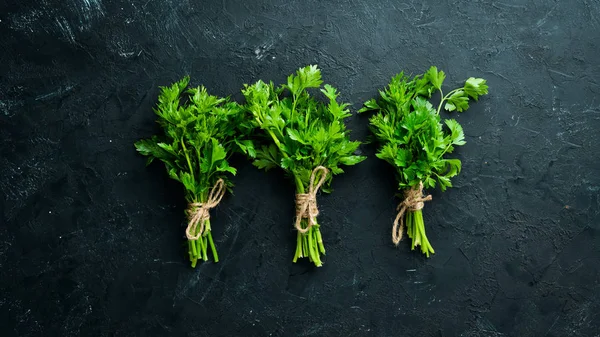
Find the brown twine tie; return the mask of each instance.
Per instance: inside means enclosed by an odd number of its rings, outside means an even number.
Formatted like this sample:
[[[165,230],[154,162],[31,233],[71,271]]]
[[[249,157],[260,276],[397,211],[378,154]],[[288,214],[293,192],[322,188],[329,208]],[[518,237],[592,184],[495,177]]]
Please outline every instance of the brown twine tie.
[[[223,179],[218,179],[209,194],[206,202],[202,203],[190,203],[187,210],[189,223],[186,229],[186,235],[189,240],[196,240],[200,238],[204,231],[205,221],[210,218],[210,209],[216,207],[223,197],[225,193],[225,183]],[[198,232],[197,230],[198,224],[200,226]],[[197,232],[197,235],[192,234]]]
[[[330,170],[322,166],[318,166],[312,171],[310,179],[309,189],[308,193],[302,193],[296,194],[296,217],[295,228],[301,233],[306,233],[316,222],[315,220],[319,213],[316,201],[316,194],[325,181]],[[308,219],[308,225],[306,228],[302,228],[301,221],[304,218]],[[317,172],[321,171],[321,176],[318,182],[315,185],[315,177]]]
[[[405,199],[398,205],[397,209],[399,211],[396,217],[393,226],[392,237],[394,245],[398,245],[402,238],[404,229],[404,219],[403,217],[406,211],[417,211],[423,209],[425,201],[429,201],[433,199],[431,195],[423,196],[423,184],[424,183],[420,182],[419,187],[410,189],[405,192]]]

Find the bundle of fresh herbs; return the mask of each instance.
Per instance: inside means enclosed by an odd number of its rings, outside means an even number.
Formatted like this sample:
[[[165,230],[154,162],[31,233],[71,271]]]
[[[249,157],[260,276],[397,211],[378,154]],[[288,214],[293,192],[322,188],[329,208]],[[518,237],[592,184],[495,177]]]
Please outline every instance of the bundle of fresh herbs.
[[[451,179],[461,171],[461,161],[457,159],[449,159],[444,156],[453,152],[455,146],[461,146],[466,143],[461,125],[455,119],[446,119],[444,128],[439,115],[440,109],[462,112],[469,108],[469,99],[478,100],[479,96],[487,94],[489,90],[485,80],[480,78],[469,78],[462,87],[453,90],[444,95],[442,89],[445,73],[432,66],[424,75],[418,75],[411,78],[401,73],[393,77],[388,86],[380,94],[380,98],[367,101],[359,112],[377,111],[370,119],[370,125],[375,138],[382,144],[376,155],[396,168],[400,191],[404,189],[404,199],[398,206],[398,213],[394,223],[392,235],[393,242],[398,245],[401,239],[405,220],[408,235],[412,240],[412,249],[420,245],[422,253],[429,257],[434,251],[426,235],[422,212],[425,201],[431,200],[431,196],[423,196],[423,188],[434,188],[438,183],[442,191],[452,186]],[[441,99],[436,109],[429,101],[433,93],[439,91]]]
[[[325,251],[319,225],[317,221],[318,209],[316,203],[316,193],[323,185],[323,191],[328,192],[333,175],[344,173],[339,165],[354,165],[364,160],[364,156],[354,154],[361,142],[350,140],[343,120],[351,116],[347,103],[337,103],[338,91],[328,84],[322,86],[321,73],[317,66],[313,65],[298,69],[296,73],[289,76],[286,84],[275,87],[272,82],[266,83],[260,80],[252,85],[246,85],[242,91],[246,99],[245,108],[252,122],[243,124],[244,128],[257,131],[261,134],[255,138],[253,147],[257,151],[247,151],[258,168],[267,170],[276,167],[282,168],[290,178],[294,180],[296,187],[296,214],[297,246],[293,261],[296,262],[298,258],[307,257],[317,266],[322,266],[321,256]],[[319,88],[327,99],[327,104],[311,97],[310,88]]]
[[[147,163],[149,165],[156,158],[164,163],[170,177],[182,183],[185,189],[185,197],[189,205],[186,212],[189,220],[186,232],[189,256],[193,268],[199,260],[208,261],[208,247],[212,253],[214,261],[218,263],[218,254],[211,233],[209,210],[219,203],[225,192],[232,185],[227,174],[236,175],[236,169],[230,166],[228,160],[230,156],[240,143],[236,126],[244,119],[243,111],[237,103],[208,94],[203,86],[187,89],[190,77],[186,77],[168,87],[161,87],[158,104],[154,111],[165,134],[136,142],[135,147],[141,154],[149,157]]]

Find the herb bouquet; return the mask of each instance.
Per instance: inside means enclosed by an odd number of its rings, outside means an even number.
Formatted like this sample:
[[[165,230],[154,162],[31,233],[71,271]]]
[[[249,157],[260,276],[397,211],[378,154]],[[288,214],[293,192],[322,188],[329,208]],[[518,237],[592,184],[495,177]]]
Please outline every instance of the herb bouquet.
[[[444,156],[453,152],[455,146],[461,146],[466,143],[461,125],[454,118],[443,121],[447,128],[443,127],[439,113],[443,106],[445,110],[461,112],[469,108],[469,99],[478,100],[478,97],[488,93],[488,87],[485,80],[480,78],[469,78],[461,88],[454,89],[444,96],[442,89],[442,84],[445,78],[445,73],[432,66],[427,73],[412,78],[401,73],[393,77],[390,83],[380,94],[380,98],[367,101],[359,112],[374,110],[378,112],[369,119],[372,131],[381,145],[376,156],[396,167],[399,189],[404,190],[404,199],[398,206],[398,213],[393,226],[392,237],[394,244],[398,245],[403,235],[405,220],[408,235],[412,240],[411,250],[421,245],[421,252],[428,257],[435,251],[427,238],[422,213],[425,201],[431,200],[431,195],[423,196],[423,188],[434,188],[438,183],[442,191],[452,186],[450,179],[461,171],[461,161],[457,159],[449,159]],[[440,92],[441,100],[437,109],[428,101],[436,91]]]
[[[293,261],[306,257],[317,266],[323,266],[320,255],[325,253],[320,227],[317,221],[318,210],[316,200],[316,194],[321,187],[328,193],[332,175],[343,173],[339,165],[354,165],[367,158],[354,154],[361,142],[350,140],[343,120],[352,115],[348,111],[348,104],[337,102],[338,93],[336,89],[327,84],[322,87],[321,72],[315,65],[301,68],[295,74],[288,77],[287,84],[276,87],[271,83],[259,81],[252,85],[246,85],[242,91],[246,99],[245,107],[251,122],[245,124],[244,128],[259,131],[262,137],[255,139],[255,153],[249,153],[254,160],[253,164],[259,168],[267,170],[276,167],[281,167],[296,184],[296,215],[297,245]],[[319,88],[329,102],[324,103],[311,96],[309,88]]]
[[[170,177],[182,183],[185,189],[185,197],[189,205],[186,211],[189,221],[186,229],[189,257],[192,267],[195,267],[198,260],[207,261],[209,247],[215,262],[218,262],[218,254],[212,237],[209,210],[218,204],[228,188],[232,186],[227,174],[235,175],[237,170],[229,165],[228,160],[239,142],[236,127],[243,118],[242,109],[237,103],[208,94],[206,88],[202,87],[187,89],[189,78],[188,76],[168,87],[162,87],[155,112],[158,117],[158,122],[164,130],[164,135],[158,136],[136,142],[135,146],[138,152],[148,157],[147,165],[157,158],[164,163]]]

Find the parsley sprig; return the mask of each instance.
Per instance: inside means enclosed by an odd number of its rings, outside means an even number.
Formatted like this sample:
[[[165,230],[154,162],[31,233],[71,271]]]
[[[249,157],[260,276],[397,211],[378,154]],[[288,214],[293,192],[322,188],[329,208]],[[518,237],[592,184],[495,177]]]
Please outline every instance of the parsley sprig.
[[[161,87],[155,112],[158,117],[158,122],[164,130],[164,134],[136,142],[135,146],[138,152],[148,157],[147,165],[157,158],[164,163],[170,177],[182,183],[185,189],[185,198],[190,205],[200,205],[209,202],[209,195],[212,189],[222,183],[229,188],[233,185],[227,175],[236,175],[236,169],[230,166],[228,160],[240,142],[240,136],[235,127],[243,120],[243,113],[240,105],[225,98],[210,95],[204,86],[187,89],[190,77],[185,77],[171,86]],[[199,260],[208,261],[208,246],[212,252],[214,261],[218,263],[218,256],[211,232],[210,219],[201,219],[204,223],[197,227],[192,235],[199,239],[191,239],[188,235],[188,253],[193,268]]]
[[[322,190],[329,193],[332,176],[345,172],[339,165],[355,165],[367,157],[354,154],[361,142],[350,140],[343,120],[351,116],[348,108],[349,104],[337,102],[338,91],[329,84],[322,85],[321,73],[315,64],[301,68],[287,78],[287,83],[276,87],[272,82],[266,83],[260,80],[252,85],[246,85],[242,91],[246,99],[245,107],[249,115],[250,123],[244,124],[244,128],[258,131],[261,135],[254,139],[253,153],[248,152],[256,167],[267,170],[277,167],[282,168],[295,182],[297,195],[311,192],[311,174],[326,174],[325,184]],[[297,235],[297,246],[293,262],[299,258],[308,257],[317,267],[322,265],[320,254],[326,254],[318,224],[315,218],[304,219],[300,222],[301,228]],[[308,89],[318,88],[327,100],[326,104],[314,98]],[[321,180],[321,176],[312,178],[313,182]],[[314,221],[313,225],[309,226],[309,221]],[[328,170],[320,169],[321,165]]]
[[[450,159],[445,156],[452,153],[456,146],[461,146],[466,143],[462,127],[455,119],[446,119],[442,125],[439,113],[442,109],[461,112],[469,108],[469,99],[477,101],[480,96],[488,93],[487,80],[470,77],[462,87],[453,90],[444,95],[441,87],[446,75],[435,67],[431,67],[425,74],[412,77],[406,76],[403,72],[393,77],[388,86],[379,92],[381,97],[367,101],[359,112],[377,111],[370,119],[371,129],[376,139],[381,144],[376,156],[396,167],[399,189],[405,191],[405,195],[420,199],[422,188],[434,188],[438,183],[442,191],[452,186],[451,179],[461,172],[461,161],[457,159]],[[407,233],[412,240],[411,250],[420,245],[422,253],[428,256],[434,251],[427,238],[421,209],[417,209],[415,201],[408,209],[406,215]],[[429,101],[433,93],[440,91],[441,100],[436,109]],[[396,245],[401,238],[401,234],[393,237]]]

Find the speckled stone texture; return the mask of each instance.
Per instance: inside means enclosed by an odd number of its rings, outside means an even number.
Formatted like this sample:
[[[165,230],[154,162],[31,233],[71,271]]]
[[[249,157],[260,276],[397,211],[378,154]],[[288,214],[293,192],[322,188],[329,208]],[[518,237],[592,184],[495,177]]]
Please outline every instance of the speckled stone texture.
[[[60,0],[4,0],[0,5],[0,336],[238,336],[600,336],[600,155],[600,3],[596,0],[560,1],[322,1]],[[407,239],[396,249],[391,242],[391,227],[398,201],[392,169],[375,157],[372,145],[360,150],[370,158],[334,180],[334,194],[319,196],[320,220],[327,250],[324,267],[317,269],[307,263],[291,264],[295,244],[293,185],[279,172],[261,173],[241,157],[233,161],[239,169],[234,196],[229,195],[213,213],[213,229],[222,262],[203,264],[191,270],[185,254],[182,187],[167,178],[162,165],[145,166],[145,159],[134,152],[133,141],[159,132],[152,110],[160,87],[191,74],[193,84],[205,84],[213,93],[241,100],[241,84],[263,79],[281,83],[289,73],[306,64],[319,64],[326,82],[336,86],[355,111],[398,71],[417,74],[434,64],[448,73],[447,88],[456,86],[471,75],[487,78],[491,92],[463,114],[453,114],[463,125],[468,143],[453,155],[463,161],[463,171],[447,193],[434,192],[424,211],[428,235],[437,253],[429,259],[410,251]],[[354,115],[349,123],[353,139],[365,139],[368,134],[367,117]]]

